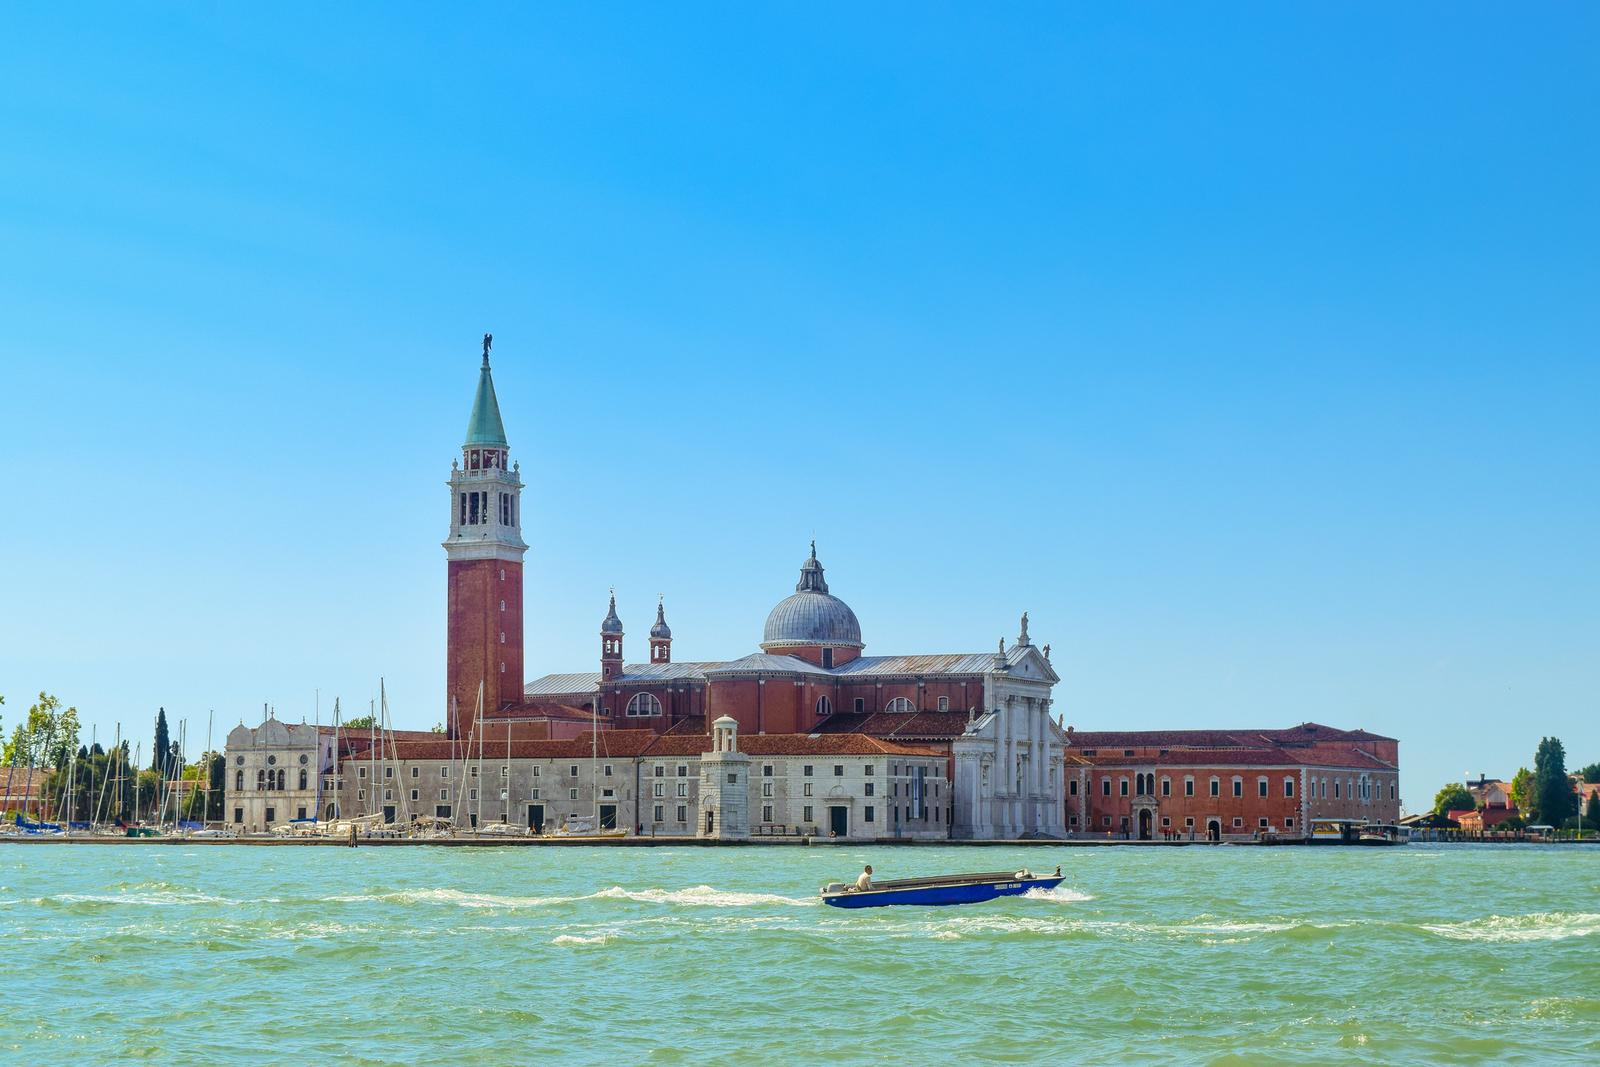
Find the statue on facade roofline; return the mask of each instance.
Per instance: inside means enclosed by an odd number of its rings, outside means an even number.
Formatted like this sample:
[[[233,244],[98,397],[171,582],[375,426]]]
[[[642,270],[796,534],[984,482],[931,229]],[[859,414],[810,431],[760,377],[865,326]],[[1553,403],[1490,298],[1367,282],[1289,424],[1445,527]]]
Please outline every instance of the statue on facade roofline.
[[[1028,614],[1025,610],[1021,615],[1020,626],[1020,634],[1017,643],[1020,647],[1029,645],[1028,622]]]

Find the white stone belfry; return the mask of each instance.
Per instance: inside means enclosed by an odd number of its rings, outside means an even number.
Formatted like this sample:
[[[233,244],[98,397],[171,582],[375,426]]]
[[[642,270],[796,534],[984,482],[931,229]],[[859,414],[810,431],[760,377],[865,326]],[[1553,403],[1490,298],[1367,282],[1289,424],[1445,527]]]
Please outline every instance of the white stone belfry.
[[[696,836],[721,840],[748,840],[750,836],[749,805],[749,756],[737,750],[737,721],[726,715],[712,723],[712,751],[701,755],[700,815]]]

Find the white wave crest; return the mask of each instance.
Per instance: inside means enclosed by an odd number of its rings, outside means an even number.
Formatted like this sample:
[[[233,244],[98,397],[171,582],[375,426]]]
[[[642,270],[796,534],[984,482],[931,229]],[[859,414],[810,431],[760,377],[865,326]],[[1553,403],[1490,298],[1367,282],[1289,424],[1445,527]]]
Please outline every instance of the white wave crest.
[[[611,940],[610,936],[602,934],[589,937],[563,934],[554,938],[551,943],[555,945],[587,945],[606,944]]]
[[[1469,940],[1506,943],[1565,940],[1569,938],[1589,936],[1600,932],[1600,913],[1545,912],[1516,916],[1494,916],[1456,923],[1422,924],[1422,929],[1453,940]]]

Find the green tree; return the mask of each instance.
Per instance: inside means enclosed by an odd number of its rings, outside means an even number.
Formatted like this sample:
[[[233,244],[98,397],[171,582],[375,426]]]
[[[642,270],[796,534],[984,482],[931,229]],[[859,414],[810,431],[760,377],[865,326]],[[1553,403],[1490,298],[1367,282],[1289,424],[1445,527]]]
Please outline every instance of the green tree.
[[[0,758],[5,762],[56,769],[66,766],[79,745],[79,721],[75,706],[62,709],[59,699],[52,695],[41,692],[37,703],[30,707],[26,723],[18,723]]]
[[[207,798],[206,819],[219,822],[223,817],[225,794],[226,758],[222,753],[211,753],[208,761],[209,783],[209,793]]]
[[[1434,811],[1442,816],[1453,810],[1469,810],[1475,807],[1474,798],[1468,789],[1460,783],[1451,782],[1438,791],[1435,798]]]
[[[1544,737],[1536,751],[1533,790],[1536,815],[1540,822],[1559,827],[1576,813],[1577,799],[1564,764],[1564,747],[1558,738]]]
[[[1600,782],[1600,762],[1596,762],[1583,767],[1577,772],[1581,781],[1586,782]],[[3,698],[0,698],[0,703],[3,703]]]
[[[155,726],[155,735],[152,753],[151,769],[159,773],[163,771],[163,764],[170,756],[171,747],[168,724],[163,707],[158,709],[158,715]]]
[[[342,722],[341,727],[345,731],[372,730],[376,724],[375,717],[369,714]]]
[[[1589,795],[1588,802],[1584,814],[1585,822],[1592,828],[1600,828],[1600,791]]]
[[[1524,767],[1519,769],[1511,781],[1511,798],[1514,805],[1521,814],[1526,817],[1530,814],[1534,806],[1533,786],[1534,782],[1533,773]]]

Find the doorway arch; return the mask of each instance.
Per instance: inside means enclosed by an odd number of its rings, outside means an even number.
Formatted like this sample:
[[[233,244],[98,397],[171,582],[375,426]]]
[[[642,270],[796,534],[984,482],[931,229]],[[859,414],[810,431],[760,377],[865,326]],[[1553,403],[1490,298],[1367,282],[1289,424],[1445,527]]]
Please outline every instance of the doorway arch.
[[[1221,830],[1221,825],[1219,819],[1212,818],[1207,821],[1207,834],[1208,840],[1214,843],[1220,842]]]
[[[1152,831],[1153,817],[1150,808],[1142,808],[1138,816],[1138,834],[1139,840],[1147,841],[1152,839]]]

